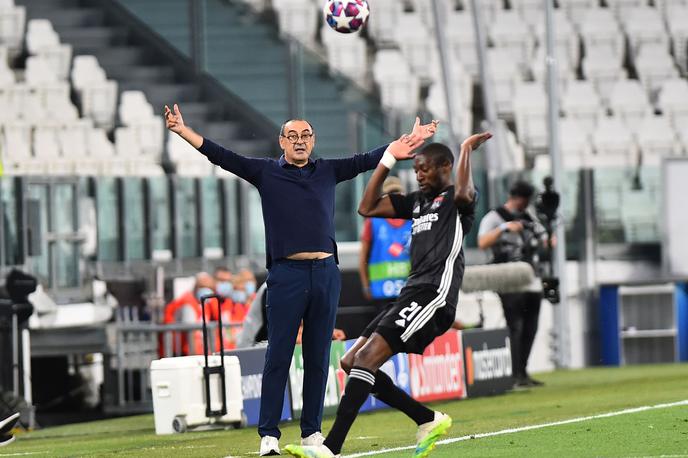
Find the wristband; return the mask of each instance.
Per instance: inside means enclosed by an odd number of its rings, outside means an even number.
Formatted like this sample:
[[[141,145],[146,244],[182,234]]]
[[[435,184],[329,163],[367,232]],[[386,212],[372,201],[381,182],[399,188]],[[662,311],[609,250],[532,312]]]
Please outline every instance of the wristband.
[[[390,170],[393,168],[397,161],[397,160],[393,155],[392,153],[387,150],[386,149],[380,161],[380,165],[381,164]]]
[[[508,227],[508,223],[506,222],[499,224],[499,229],[503,232],[507,232],[509,230]]]

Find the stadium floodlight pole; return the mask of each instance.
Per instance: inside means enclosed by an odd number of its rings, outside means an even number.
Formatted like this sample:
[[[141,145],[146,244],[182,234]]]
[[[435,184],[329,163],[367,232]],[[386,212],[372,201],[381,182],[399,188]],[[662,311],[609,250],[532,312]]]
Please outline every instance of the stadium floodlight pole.
[[[548,115],[549,149],[551,160],[552,175],[554,182],[554,189],[561,193],[563,180],[563,169],[561,159],[559,139],[559,105],[557,55],[555,43],[555,27],[553,11],[553,0],[544,0],[546,28],[546,46],[547,54],[546,59],[548,98]],[[557,241],[555,249],[555,275],[559,278],[560,292],[560,302],[554,311],[556,335],[556,358],[555,362],[558,367],[569,367],[569,317],[566,276],[566,251],[565,228],[562,218],[563,211],[560,206],[559,213],[559,220],[556,226],[556,233]],[[566,199],[560,199],[565,206]]]
[[[460,144],[459,135],[465,135],[465,132],[456,132],[454,128],[454,123],[455,117],[453,100],[455,100],[454,86],[452,83],[452,70],[449,64],[449,58],[446,45],[445,22],[446,18],[442,16],[439,3],[439,0],[431,0],[435,30],[435,34],[440,60],[442,75],[442,80],[444,92],[446,108],[448,128],[451,141],[451,149],[458,155]]]
[[[493,134],[493,141],[485,143],[486,153],[486,162],[488,181],[488,203],[491,208],[498,205],[497,184],[497,178],[501,176],[503,171],[502,162],[500,158],[504,151],[503,131],[497,117],[496,102],[494,94],[494,89],[490,75],[489,63],[487,57],[487,48],[482,11],[480,0],[471,0],[474,30],[476,38],[476,53],[477,53],[483,98],[483,104],[487,123],[483,123],[483,130],[490,130]]]

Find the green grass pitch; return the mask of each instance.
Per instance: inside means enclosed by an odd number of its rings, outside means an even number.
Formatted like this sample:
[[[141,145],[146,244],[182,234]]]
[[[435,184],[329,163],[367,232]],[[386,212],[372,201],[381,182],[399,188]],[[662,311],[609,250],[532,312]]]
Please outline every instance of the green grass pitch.
[[[688,364],[675,364],[560,371],[540,375],[546,387],[492,397],[432,404],[433,408],[449,413],[454,419],[449,438],[559,421],[644,406],[688,400]],[[683,405],[530,430],[439,445],[431,457],[607,457],[688,456],[688,406]],[[168,436],[155,436],[152,414],[47,429],[19,435],[15,443],[0,449],[0,456],[99,456],[194,457],[257,456],[258,437],[255,429],[195,432]],[[413,445],[416,426],[399,412],[388,410],[360,415],[353,427],[343,453],[348,454]],[[283,424],[282,445],[299,440],[298,423]],[[383,457],[410,457],[410,449],[377,455]],[[328,417],[322,426],[325,432],[329,430],[332,419]]]

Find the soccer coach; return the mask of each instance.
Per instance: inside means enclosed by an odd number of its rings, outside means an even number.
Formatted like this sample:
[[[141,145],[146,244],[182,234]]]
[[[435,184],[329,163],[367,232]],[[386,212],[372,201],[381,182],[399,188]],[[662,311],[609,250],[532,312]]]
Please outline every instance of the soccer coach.
[[[342,159],[315,159],[310,158],[315,142],[315,134],[310,122],[294,118],[282,125],[278,142],[284,154],[278,159],[244,157],[204,138],[185,125],[179,107],[175,104],[172,111],[167,105],[164,111],[167,128],[180,136],[215,164],[256,186],[260,194],[266,237],[268,346],[263,374],[260,416],[258,432],[261,437],[260,456],[279,454],[280,420],[284,393],[298,329],[302,320],[304,324],[303,335],[304,383],[301,435],[303,445],[319,445],[324,438],[320,432],[324,397],[328,373],[332,332],[334,327],[341,286],[334,225],[335,187],[337,183],[351,179],[363,172],[375,169],[384,154],[401,156],[414,149],[435,132],[436,123],[421,125],[417,117],[412,134],[369,152]]]

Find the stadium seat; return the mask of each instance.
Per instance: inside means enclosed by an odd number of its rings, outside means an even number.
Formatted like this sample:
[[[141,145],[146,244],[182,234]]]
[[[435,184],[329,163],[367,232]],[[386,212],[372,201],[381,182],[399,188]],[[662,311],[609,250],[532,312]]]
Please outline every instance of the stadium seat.
[[[123,174],[120,164],[115,155],[115,147],[108,139],[105,130],[101,128],[95,128],[87,131],[87,139],[88,157],[78,164],[84,175],[114,175]]]
[[[602,117],[599,120],[595,130],[592,134],[592,140],[596,154],[591,157],[593,167],[629,167],[637,165],[637,147],[632,132],[620,118],[616,117]]]
[[[50,21],[45,19],[33,19],[28,22],[26,37],[26,47],[30,55],[39,55],[49,60],[56,72],[59,79],[66,79],[71,65],[72,49],[70,45],[60,43],[59,37],[55,31]]]
[[[373,73],[374,79],[380,90],[381,103],[384,108],[399,111],[405,113],[416,113],[419,101],[420,84],[417,77],[412,73],[407,62],[399,50],[381,50],[376,53],[373,68]]]
[[[21,121],[14,120],[4,123],[3,128],[3,133],[2,158],[4,173],[13,175],[36,174],[32,171],[33,159],[31,145],[31,127],[28,123]]]
[[[9,52],[7,46],[0,45],[0,86],[11,85],[16,82],[16,77],[14,73],[11,69],[8,64],[8,60]]]
[[[70,89],[68,84],[64,82],[55,82],[36,85],[32,88],[41,102],[41,106],[45,112],[45,116],[50,117],[64,121],[70,121],[78,119],[78,111],[71,101],[70,96]]]
[[[411,0],[414,10],[420,17],[423,22],[430,30],[434,30],[435,26],[433,7],[433,3],[426,0]],[[440,18],[444,19],[450,14],[456,10],[455,0],[437,0],[440,11]],[[375,1],[373,4],[377,14],[377,1]]]
[[[513,103],[515,118],[516,131],[520,143],[524,145],[526,152],[532,155],[542,151],[546,149],[548,143],[547,122],[547,98],[542,85],[536,82],[530,83],[521,83],[516,86],[514,94]]]
[[[598,9],[599,1],[597,0],[558,0],[559,8],[564,11],[564,12],[573,23],[577,25],[581,23],[584,19],[584,17],[589,11]]]
[[[688,81],[683,78],[672,78],[664,81],[660,89],[657,106],[662,112],[664,116],[668,117],[673,124],[676,119],[684,118],[688,121]],[[678,127],[675,123],[674,127]]]
[[[13,55],[18,54],[21,50],[24,39],[26,23],[26,10],[24,6],[7,6],[0,9],[0,44],[7,46]]]
[[[663,116],[647,116],[642,122],[638,128],[636,136],[641,155],[641,160],[643,165],[658,166],[661,162],[661,158],[679,155],[682,149],[677,137],[667,117]]]
[[[679,76],[677,68],[668,50],[664,45],[648,45],[643,46],[635,58],[634,64],[639,78],[646,91],[650,96],[651,100],[656,100],[660,89],[664,81],[673,79]]]
[[[590,131],[586,130],[585,125],[576,119],[560,118],[559,123],[559,144],[562,160],[566,169],[573,169],[586,166],[595,160],[590,158],[593,154],[590,136]]]
[[[542,7],[542,1],[538,0],[510,0],[511,9],[516,11],[522,18],[524,22],[530,26],[534,26],[543,22],[544,20],[544,11]]]
[[[413,13],[405,13],[398,18],[396,42],[398,43],[399,48],[409,64],[412,71],[422,82],[429,82],[431,79],[429,67],[436,65],[439,58],[435,38],[430,29],[422,21],[420,15]]]
[[[498,115],[510,119],[513,117],[513,98],[515,87],[522,79],[521,72],[517,62],[510,51],[497,48],[491,48],[487,50],[487,55],[491,82],[494,84],[494,92],[496,100]]]
[[[671,38],[673,50],[673,54],[679,66],[685,74],[688,70],[688,6],[683,7],[678,7],[668,8],[666,14],[666,21]]]
[[[562,48],[557,48],[557,61],[556,59],[558,79],[559,90],[564,91],[570,82],[576,80],[576,67],[571,65],[567,52]],[[536,50],[534,58],[531,60],[530,67],[534,80],[546,87],[547,81],[547,69],[546,65],[547,59],[546,53],[547,51],[545,46],[540,44]]]
[[[530,28],[517,11],[502,11],[497,14],[493,21],[488,24],[488,31],[490,39],[496,48],[510,52],[518,65],[523,71],[529,62],[533,54],[535,46],[535,39],[531,32]]]
[[[58,131],[58,140],[61,153],[62,156],[71,160],[76,163],[89,155],[88,146],[88,136],[93,127],[92,121],[88,119],[82,119],[66,124]],[[81,174],[79,168],[75,167],[75,174]]]
[[[375,13],[370,15],[368,20],[367,29],[370,35],[375,41],[378,47],[384,47],[395,42],[397,34],[397,23],[398,19],[404,12],[403,2],[396,0],[376,0],[374,5]]]
[[[626,18],[622,21],[622,26],[627,35],[630,48],[632,55],[637,55],[643,46],[652,45],[656,45],[668,50],[669,46],[669,38],[664,24],[659,11],[655,8],[644,6],[644,7],[629,9]]]
[[[45,174],[50,175],[72,175],[74,166],[72,162],[62,157],[58,137],[58,133],[61,127],[59,123],[51,123],[45,122],[35,128],[33,132],[33,153],[35,159],[34,174],[39,175]]]
[[[167,149],[170,160],[175,165],[177,174],[181,176],[208,176],[212,174],[214,166],[206,157],[200,154],[189,144],[179,136],[170,132],[167,138]]]
[[[643,7],[647,5],[647,0],[606,0],[607,5],[613,12],[616,17],[621,21],[625,20],[630,13],[634,9]]]
[[[449,69],[451,76],[451,83],[464,108],[471,108],[473,100],[473,78],[465,69],[461,62],[457,60],[453,54],[447,55]],[[441,61],[438,59],[435,65],[430,66],[429,71],[431,81],[435,84],[441,84],[443,80]]]
[[[654,0],[653,2],[655,6],[665,18],[667,14],[668,14],[670,10],[679,7],[688,7],[688,0]]]
[[[478,3],[480,6],[483,17],[483,24],[489,24],[493,21],[495,16],[499,13],[503,11],[504,5],[503,0],[479,0]],[[473,5],[471,0],[463,0],[463,9],[468,15],[472,15],[472,7]]]
[[[73,85],[76,90],[81,90],[90,83],[104,81],[106,80],[106,76],[105,72],[100,65],[96,57],[91,55],[79,55],[74,57],[71,73],[71,80]]]
[[[472,78],[477,79],[479,75],[478,55],[477,54],[473,20],[470,13],[463,11],[456,11],[449,16],[445,30],[448,43],[448,47],[452,55],[460,61]]]
[[[351,34],[347,35],[330,33],[329,26],[324,25],[321,34],[322,40],[327,52],[328,60],[331,71],[343,74],[362,85],[365,81],[368,69],[367,66],[368,59],[366,42],[359,34]]]
[[[554,13],[555,27],[555,45],[557,49],[557,56],[559,60],[559,65],[561,68],[574,69],[578,67],[580,59],[580,38],[578,32],[572,23],[563,11],[559,10]],[[544,20],[536,22],[536,37],[539,44],[538,47],[542,50],[543,56],[546,49],[546,29]],[[564,65],[562,61],[563,57],[566,57],[567,61]]]
[[[586,132],[593,132],[598,119],[603,112],[601,101],[591,82],[587,81],[571,81],[565,90],[562,99],[561,107],[567,118],[577,120],[582,123]]]
[[[615,62],[621,63],[624,56],[625,39],[619,24],[617,20],[609,9],[599,8],[594,8],[585,12],[579,26],[579,31],[582,38],[586,55],[592,50],[600,50],[600,48],[607,48],[611,54],[615,57]]]
[[[607,105],[610,91],[619,80],[623,80],[627,77],[627,73],[617,55],[614,54],[609,47],[602,46],[585,50],[586,54],[583,60],[582,65],[583,74],[586,79],[592,82],[601,98],[603,103]]]
[[[296,39],[308,45],[314,45],[317,29],[318,9],[308,0],[272,0],[273,8],[277,14],[280,34]]]
[[[453,107],[453,129],[456,135],[462,138],[471,132],[472,122],[472,113],[470,109],[470,105],[467,105],[459,91],[455,91],[454,95],[452,109]],[[432,117],[444,122],[448,122],[447,106],[444,87],[440,81],[430,86],[426,102],[426,106],[434,116]]]
[[[653,112],[646,92],[638,80],[622,80],[613,85],[610,96],[609,106],[614,115],[623,120],[627,126],[632,129],[636,129],[644,118]]]
[[[31,56],[26,59],[25,81],[32,85],[44,83],[50,83],[60,81],[57,72],[54,68],[49,60],[43,56]]]

